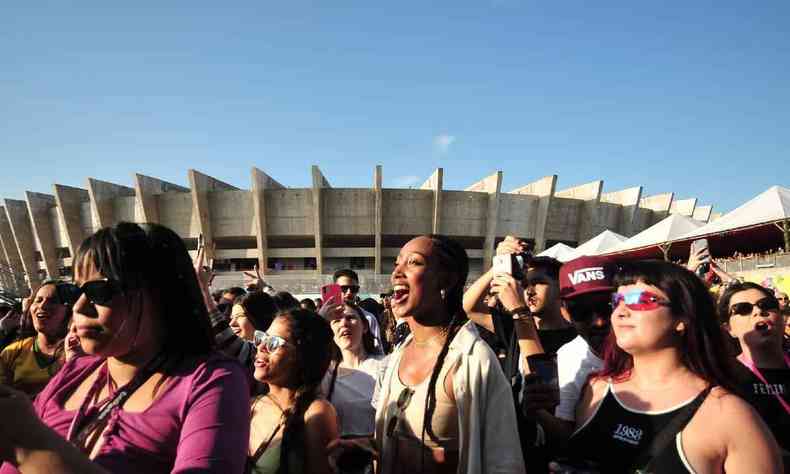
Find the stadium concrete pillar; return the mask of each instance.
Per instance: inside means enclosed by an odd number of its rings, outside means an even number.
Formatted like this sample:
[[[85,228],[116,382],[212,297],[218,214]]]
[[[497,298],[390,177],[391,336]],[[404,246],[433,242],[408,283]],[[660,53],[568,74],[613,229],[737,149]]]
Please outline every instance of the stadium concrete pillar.
[[[83,203],[91,201],[87,190],[58,184],[54,184],[53,189],[59,218],[65,230],[66,238],[71,256],[74,258],[78,249],[82,242],[87,237],[84,233],[81,222],[81,211]]]
[[[617,232],[628,237],[632,236],[637,232],[636,227],[636,215],[643,190],[642,185],[622,190],[602,194],[600,201],[620,205],[621,209],[619,224]]]
[[[662,220],[668,216],[674,200],[674,193],[665,193],[662,194],[650,196],[640,199],[639,207],[645,209],[652,211],[652,219],[647,223],[646,228]]]
[[[28,288],[38,285],[41,281],[39,270],[35,255],[36,251],[34,237],[31,226],[31,221],[27,206],[25,201],[5,199],[5,208],[6,214],[16,248],[19,255],[22,267],[26,275]]]
[[[437,234],[441,233],[441,212],[442,202],[443,180],[443,168],[437,168],[433,174],[421,185],[420,189],[427,190],[432,190],[434,194],[432,220],[432,233]]]
[[[203,236],[205,245],[205,257],[207,261],[214,258],[214,238],[208,198],[209,193],[214,191],[233,190],[238,190],[236,187],[199,172],[193,169],[188,169],[188,177],[192,201],[192,214],[193,224],[197,224],[197,228]]]
[[[157,199],[158,195],[168,192],[174,192],[187,193],[191,191],[184,187],[155,178],[139,174],[134,174],[135,206],[135,219],[141,223],[160,223],[159,207]]]
[[[693,213],[692,218],[701,222],[705,222],[705,223],[709,222],[713,209],[713,205],[707,205],[703,206],[696,206]]]
[[[376,165],[374,172],[374,180],[373,189],[375,209],[374,216],[374,274],[378,275],[382,273],[382,240],[383,218],[383,203],[382,180],[382,165]]]
[[[511,194],[519,194],[532,195],[538,197],[538,204],[535,228],[535,253],[539,252],[546,249],[546,231],[551,203],[556,191],[557,175],[551,175],[542,178],[534,182],[510,191]]]
[[[696,208],[697,200],[696,198],[689,198],[691,199],[677,200],[673,200],[670,207],[669,214],[679,214],[688,217],[692,217],[694,214]]]
[[[38,243],[41,256],[45,270],[49,278],[59,278],[56,239],[51,221],[51,209],[57,206],[54,196],[46,194],[30,192],[26,193],[26,201],[29,214],[31,219],[32,229],[35,239]]]
[[[314,230],[315,238],[315,254],[317,270],[319,275],[323,274],[323,237],[322,214],[323,206],[322,193],[322,189],[331,187],[328,181],[321,172],[318,166],[313,165],[311,169],[312,179],[313,209]]]
[[[266,189],[284,189],[285,187],[262,171],[257,168],[253,167],[251,171],[252,191],[255,230],[256,234],[256,242],[258,254],[258,268],[261,274],[265,273],[267,266],[268,245],[267,232],[266,193]]]
[[[486,219],[486,230],[484,243],[483,262],[483,271],[487,271],[491,266],[494,253],[495,240],[497,235],[498,219],[502,179],[502,170],[497,172],[472,185],[464,190],[469,191],[484,192],[489,194],[488,207]]]
[[[113,200],[118,197],[134,196],[134,189],[124,186],[94,179],[95,178],[87,178],[87,185],[91,206],[93,225],[93,229],[98,229],[111,226],[115,224]]]
[[[0,206],[0,245],[0,249],[3,253],[10,273],[12,273],[13,286],[16,292],[20,294],[24,293],[26,286],[23,276],[25,272],[8,219],[6,211],[4,206]]]
[[[784,247],[784,252],[790,252],[790,219],[785,219],[779,223],[773,224],[783,233]]]

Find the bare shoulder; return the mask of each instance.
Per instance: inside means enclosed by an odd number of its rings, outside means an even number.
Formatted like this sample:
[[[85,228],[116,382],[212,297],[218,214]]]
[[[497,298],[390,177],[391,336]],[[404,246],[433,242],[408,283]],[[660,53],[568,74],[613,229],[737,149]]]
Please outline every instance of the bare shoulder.
[[[309,421],[327,419],[335,419],[337,415],[334,407],[329,401],[322,399],[316,399],[310,404],[305,413],[305,422]]]
[[[743,423],[753,422],[759,419],[759,415],[755,411],[748,403],[736,395],[720,387],[714,387],[705,401],[701,406],[699,414],[703,417],[710,423],[722,428],[742,426]]]

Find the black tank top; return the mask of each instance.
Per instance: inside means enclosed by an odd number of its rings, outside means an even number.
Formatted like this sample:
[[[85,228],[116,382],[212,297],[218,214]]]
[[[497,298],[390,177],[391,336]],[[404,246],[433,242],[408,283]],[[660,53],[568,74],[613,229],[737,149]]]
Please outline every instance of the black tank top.
[[[575,459],[594,462],[599,472],[612,473],[631,473],[646,466],[633,466],[639,457],[649,449],[653,440],[661,431],[684,407],[693,402],[693,400],[666,411],[656,412],[640,412],[623,406],[614,394],[611,383],[607,386],[607,393],[591,418],[571,436],[569,450]],[[666,474],[685,474],[693,471],[686,463],[682,453],[678,435],[651,462],[651,472]],[[708,396],[706,390],[696,398]]]

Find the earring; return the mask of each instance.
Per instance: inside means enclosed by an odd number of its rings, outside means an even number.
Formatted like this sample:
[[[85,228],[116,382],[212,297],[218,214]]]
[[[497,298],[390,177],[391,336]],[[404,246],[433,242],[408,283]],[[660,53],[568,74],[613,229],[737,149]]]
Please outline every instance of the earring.
[[[685,326],[684,322],[680,322],[676,327],[676,332],[681,333],[681,334],[685,332]]]
[[[441,298],[444,300],[446,296],[446,291],[443,289],[441,289],[440,292]]]

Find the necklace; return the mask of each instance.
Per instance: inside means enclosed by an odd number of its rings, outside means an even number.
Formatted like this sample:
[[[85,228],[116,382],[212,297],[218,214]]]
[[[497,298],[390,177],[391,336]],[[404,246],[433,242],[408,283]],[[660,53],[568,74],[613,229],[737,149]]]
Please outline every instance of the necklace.
[[[442,327],[439,333],[423,341],[418,341],[415,336],[413,340],[415,346],[420,347],[426,347],[431,345],[435,340],[446,337],[448,332],[448,327]]]
[[[285,410],[283,407],[272,395],[267,393],[265,396],[267,398],[280,410],[281,414],[285,414]]]

